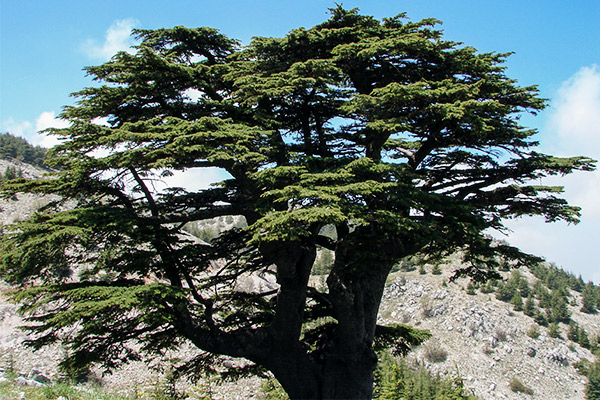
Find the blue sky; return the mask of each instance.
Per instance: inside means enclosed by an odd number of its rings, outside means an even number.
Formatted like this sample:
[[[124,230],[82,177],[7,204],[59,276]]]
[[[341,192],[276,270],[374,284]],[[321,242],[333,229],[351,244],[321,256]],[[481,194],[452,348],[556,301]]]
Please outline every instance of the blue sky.
[[[64,105],[73,104],[69,94],[91,84],[82,71],[83,66],[101,64],[118,50],[128,48],[128,31],[133,27],[149,29],[179,25],[216,27],[223,33],[247,43],[254,36],[280,36],[297,27],[311,27],[328,18],[327,9],[334,6],[334,1],[310,0],[292,2],[268,0],[243,1],[183,0],[176,1],[156,0],[139,1],[25,0],[0,0],[0,131],[20,135],[37,144],[52,143],[36,134],[37,130],[62,124],[54,118]],[[489,1],[473,0],[437,1],[429,0],[379,1],[354,0],[341,2],[348,8],[359,7],[362,13],[382,18],[406,12],[412,20],[433,17],[440,20],[447,39],[463,42],[483,52],[516,52],[507,63],[507,74],[523,85],[538,85],[542,96],[550,100],[549,108],[536,117],[524,116],[523,123],[540,131],[541,150],[560,155],[587,155],[600,160],[600,3],[596,0],[521,0]],[[580,225],[546,224],[534,218],[511,221],[513,232],[507,239],[527,251],[540,255],[585,278],[600,282],[600,264],[597,253],[600,246],[600,172],[572,175],[563,180],[552,180],[566,185],[565,197],[574,204],[583,206],[583,217]]]

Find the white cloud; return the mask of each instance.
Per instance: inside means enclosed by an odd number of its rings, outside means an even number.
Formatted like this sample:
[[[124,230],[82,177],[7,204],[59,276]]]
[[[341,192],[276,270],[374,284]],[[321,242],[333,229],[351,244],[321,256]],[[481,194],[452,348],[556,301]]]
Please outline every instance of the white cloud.
[[[37,134],[35,139],[32,138],[34,144],[38,144],[44,147],[49,148],[54,146],[60,142],[59,137],[45,134],[40,132],[46,129],[52,128],[56,128],[60,129],[69,127],[70,123],[64,120],[56,118],[55,113],[51,111],[41,113],[36,119],[35,124]]]
[[[9,133],[24,138],[34,145],[40,145],[47,148],[51,147],[59,143],[59,139],[55,136],[49,136],[39,132],[49,128],[65,128],[69,126],[69,122],[56,118],[55,112],[51,111],[47,111],[41,113],[35,120],[33,123],[29,121],[16,121],[12,118],[9,118],[0,124],[0,131]]]
[[[83,46],[83,50],[90,58],[98,60],[107,61],[119,51],[132,51],[131,47],[135,44],[134,38],[131,37],[131,30],[140,24],[138,20],[131,18],[115,21],[106,31],[104,43],[100,44],[96,41],[92,39],[88,39]]]
[[[564,156],[584,155],[597,160],[600,159],[600,70],[596,64],[590,67],[583,67],[567,81],[563,83],[551,108],[547,128],[557,138],[560,148],[559,153]],[[574,204],[581,206],[584,218],[600,219],[600,170],[592,173],[576,173],[563,179],[567,198]]]
[[[511,221],[507,224],[514,232],[508,236],[508,241],[524,250],[544,257],[577,274],[582,274],[585,279],[591,279],[600,284],[596,252],[600,233],[600,171],[592,172],[577,172],[565,177],[554,177],[544,180],[542,184],[565,186],[564,197],[572,204],[582,207],[582,222],[577,225],[567,225],[563,223],[546,224],[539,218],[527,218]],[[554,153],[561,156],[583,155],[600,160],[600,68],[594,65],[589,67],[583,67],[569,79],[563,83],[553,99],[545,129],[555,141],[549,147],[554,148]]]
[[[596,156],[600,156],[600,71],[597,65],[589,67],[584,67],[562,85],[557,94],[557,98],[552,105],[548,128],[557,134],[563,148],[567,151],[575,149],[583,149],[593,152]]]

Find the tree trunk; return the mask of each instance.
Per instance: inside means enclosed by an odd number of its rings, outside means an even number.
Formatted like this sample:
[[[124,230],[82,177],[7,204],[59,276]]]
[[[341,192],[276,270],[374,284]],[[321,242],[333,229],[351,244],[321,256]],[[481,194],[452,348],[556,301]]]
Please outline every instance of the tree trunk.
[[[379,306],[381,298],[390,266],[370,266],[357,275],[356,270],[348,271],[334,269],[328,278],[329,294],[334,305],[337,324],[328,341],[323,359],[318,362],[309,360],[305,349],[299,346],[294,354],[288,351],[277,368],[271,368],[291,399],[372,399],[373,374],[377,364],[377,357],[373,349],[373,343]],[[280,350],[273,348],[274,352]]]
[[[356,254],[373,254],[373,250],[381,255],[397,249],[382,248],[373,249],[371,240],[362,240],[358,243],[352,239],[336,249],[335,265],[327,280],[330,300],[334,309],[334,318],[338,321],[335,327],[328,335],[322,358],[318,360],[311,359],[308,348],[300,341],[300,332],[307,280],[306,267],[314,262],[314,253],[300,250],[282,253],[278,265],[279,281],[281,285],[278,296],[276,316],[272,323],[272,328],[265,361],[261,363],[273,373],[291,399],[372,399],[373,374],[377,364],[377,357],[373,349],[373,344],[379,307],[386,280],[392,265],[388,254],[383,257],[372,256],[358,259]]]

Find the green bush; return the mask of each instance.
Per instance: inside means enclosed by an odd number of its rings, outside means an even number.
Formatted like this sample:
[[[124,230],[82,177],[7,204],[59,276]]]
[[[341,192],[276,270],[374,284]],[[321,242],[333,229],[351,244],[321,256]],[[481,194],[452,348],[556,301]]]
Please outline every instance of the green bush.
[[[513,309],[516,311],[522,311],[523,309],[523,301],[521,296],[519,292],[516,292],[513,296],[511,300],[511,304],[513,305]]]
[[[531,326],[526,333],[528,336],[535,339],[539,337],[540,333],[540,331],[538,325],[535,325],[535,324]]]
[[[523,306],[523,313],[528,316],[532,317],[535,316],[536,310],[535,304],[533,298],[531,294],[528,295],[530,296],[527,296],[526,300]]]
[[[466,293],[469,295],[475,295],[476,293],[476,285],[472,281],[467,285],[466,289]]]
[[[518,393],[516,392],[524,393],[529,395],[533,395],[533,390],[521,382],[517,377],[512,377],[509,383],[510,388],[513,392]]]

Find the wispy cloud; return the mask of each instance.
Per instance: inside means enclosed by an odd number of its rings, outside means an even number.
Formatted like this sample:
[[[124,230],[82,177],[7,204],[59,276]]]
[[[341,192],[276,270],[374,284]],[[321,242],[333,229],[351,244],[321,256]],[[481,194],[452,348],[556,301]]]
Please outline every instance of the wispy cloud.
[[[28,121],[17,121],[10,117],[3,121],[2,120],[0,131],[4,133],[5,132],[9,133],[13,135],[22,137],[26,138],[30,135],[33,130],[33,124]]]
[[[138,20],[131,18],[121,20],[117,20],[107,29],[103,43],[99,44],[97,40],[89,39],[83,44],[82,49],[89,58],[97,60],[106,61],[120,51],[131,51],[131,47],[136,43],[131,36],[131,30],[140,25]]]
[[[594,152],[596,156],[600,155],[600,68],[596,65],[581,68],[575,75],[563,83],[557,94],[556,100],[552,103],[551,114],[548,128],[556,132],[561,142],[562,147],[569,151],[582,148]]]
[[[53,147],[55,145],[60,142],[56,136],[49,136],[39,132],[49,128],[65,128],[69,126],[69,122],[56,118],[55,111],[47,111],[41,113],[33,122],[29,121],[15,121],[12,117],[0,123],[0,131],[10,133],[16,136],[23,137],[31,143],[35,145],[40,145],[47,148]]]

